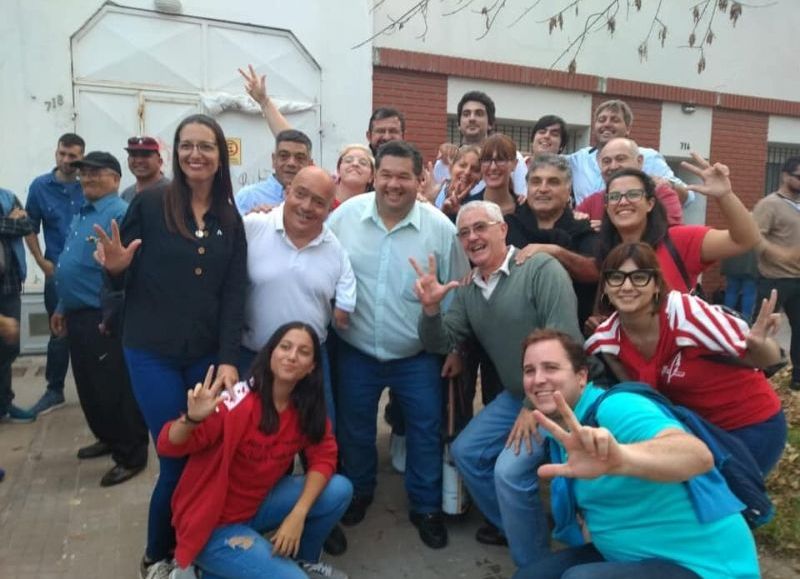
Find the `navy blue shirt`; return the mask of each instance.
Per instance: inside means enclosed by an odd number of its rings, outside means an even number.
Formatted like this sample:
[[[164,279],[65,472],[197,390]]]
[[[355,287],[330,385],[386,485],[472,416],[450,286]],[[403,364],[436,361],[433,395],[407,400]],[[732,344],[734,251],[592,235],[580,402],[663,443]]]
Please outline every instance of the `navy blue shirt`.
[[[57,310],[61,313],[84,308],[101,308],[100,293],[103,282],[102,268],[93,257],[96,245],[96,234],[93,227],[97,223],[110,235],[112,218],[121,223],[127,211],[128,204],[115,193],[111,193],[94,202],[86,201],[72,221],[64,249],[57,264],[55,276],[59,302]]]
[[[35,178],[29,187],[25,210],[37,234],[43,224],[45,248],[44,256],[47,260],[57,263],[65,242],[72,220],[84,203],[83,191],[79,181],[64,183],[57,181],[54,170]]]

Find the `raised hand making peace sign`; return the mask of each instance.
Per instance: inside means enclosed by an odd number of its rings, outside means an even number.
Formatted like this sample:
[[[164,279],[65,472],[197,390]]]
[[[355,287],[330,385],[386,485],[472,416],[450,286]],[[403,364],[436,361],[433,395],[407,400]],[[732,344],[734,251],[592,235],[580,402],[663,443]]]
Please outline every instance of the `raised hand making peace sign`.
[[[554,392],[554,399],[564,427],[547,417],[538,410],[534,410],[534,419],[564,447],[568,456],[567,462],[562,464],[547,464],[538,468],[539,477],[547,478],[562,476],[571,478],[592,479],[613,472],[623,464],[623,455],[620,445],[607,429],[600,427],[596,428],[581,425],[576,416],[565,400],[561,392]]]
[[[119,227],[116,220],[111,220],[111,230],[112,234],[110,238],[100,225],[95,225],[94,229],[98,236],[97,246],[95,253],[95,259],[113,276],[119,275],[129,267],[138,248],[142,244],[141,239],[136,239],[130,242],[127,246],[122,246]]]
[[[461,285],[458,281],[451,281],[443,285],[438,281],[436,267],[436,258],[432,253],[428,258],[428,272],[426,273],[419,265],[414,258],[409,258],[409,262],[417,274],[418,278],[414,286],[414,290],[423,307],[425,314],[430,316],[435,315],[439,312],[439,305],[449,291]]]

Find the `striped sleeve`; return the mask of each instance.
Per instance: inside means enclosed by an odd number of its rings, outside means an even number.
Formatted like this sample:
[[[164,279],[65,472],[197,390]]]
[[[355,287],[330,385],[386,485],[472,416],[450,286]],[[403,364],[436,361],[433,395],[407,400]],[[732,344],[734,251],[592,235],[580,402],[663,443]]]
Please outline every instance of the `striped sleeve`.
[[[615,311],[610,317],[597,327],[594,333],[587,340],[584,347],[587,354],[592,355],[600,353],[604,353],[618,355],[620,348],[620,324],[618,315]]]
[[[670,327],[674,331],[676,345],[683,347],[689,346],[703,348],[715,353],[720,353],[742,358],[746,351],[746,337],[750,329],[744,321],[725,313],[721,308],[711,305],[697,297],[674,291],[669,294],[667,306],[667,316]]]

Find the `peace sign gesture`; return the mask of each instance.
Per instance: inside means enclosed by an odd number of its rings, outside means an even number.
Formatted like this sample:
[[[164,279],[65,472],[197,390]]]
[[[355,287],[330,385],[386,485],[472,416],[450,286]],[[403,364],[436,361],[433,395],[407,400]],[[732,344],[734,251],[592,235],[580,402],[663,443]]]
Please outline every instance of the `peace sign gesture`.
[[[777,291],[772,288],[769,298],[763,298],[758,315],[755,321],[752,325],[746,339],[747,349],[759,348],[763,346],[767,339],[775,335],[778,329],[780,322],[780,314],[774,313],[777,301]]]
[[[258,75],[252,65],[248,65],[248,70],[246,71],[241,68],[238,69],[238,71],[245,81],[245,89],[249,96],[260,105],[263,106],[267,98],[266,75]]]
[[[94,229],[98,236],[96,250],[94,256],[97,261],[113,276],[117,276],[126,270],[129,266],[138,248],[141,244],[141,239],[136,239],[130,242],[127,246],[123,246],[121,242],[120,231],[116,220],[112,220],[111,225],[111,230],[112,234],[110,238],[102,227],[98,225],[94,225]]]
[[[710,164],[709,162],[696,152],[691,153],[694,164],[687,162],[681,162],[682,167],[704,180],[702,184],[692,184],[691,189],[699,192],[709,197],[719,198],[729,193],[732,193],[732,188],[730,180],[730,170],[726,165],[719,163]]]
[[[428,272],[426,273],[419,265],[414,258],[409,258],[409,262],[417,274],[418,278],[415,283],[414,290],[423,307],[425,314],[430,316],[435,315],[439,312],[439,305],[447,293],[460,285],[458,281],[451,281],[444,285],[438,282],[436,267],[436,257],[431,253],[428,258]]]
[[[464,181],[466,180],[460,180],[450,181],[447,188],[447,195],[442,206],[442,210],[445,214],[453,216],[457,214],[464,200],[475,185],[474,180]]]
[[[208,369],[203,383],[198,382],[193,389],[187,390],[187,417],[194,422],[200,422],[212,414],[222,399],[221,392],[223,386],[221,382],[215,383],[213,379],[215,368],[212,364]]]
[[[536,421],[556,439],[566,450],[569,460],[563,464],[547,464],[538,468],[538,476],[546,478],[561,476],[572,478],[591,479],[613,472],[621,466],[623,461],[621,447],[612,434],[606,429],[601,427],[595,428],[581,425],[576,416],[565,400],[561,392],[555,392],[553,396],[560,415],[567,430],[537,410],[533,411]]]

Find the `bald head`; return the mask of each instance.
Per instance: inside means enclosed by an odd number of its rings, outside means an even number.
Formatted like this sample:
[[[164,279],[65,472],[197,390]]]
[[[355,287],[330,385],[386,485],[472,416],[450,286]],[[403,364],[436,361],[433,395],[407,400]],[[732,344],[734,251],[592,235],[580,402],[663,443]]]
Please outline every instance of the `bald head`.
[[[603,175],[604,181],[608,182],[609,177],[618,170],[624,168],[642,169],[643,163],[643,158],[639,151],[637,143],[631,139],[627,138],[615,138],[608,141],[598,153],[598,164]]]
[[[335,183],[329,174],[324,170],[316,166],[307,166],[299,171],[287,189],[284,207],[284,227],[287,235],[298,248],[303,246],[318,236],[322,231],[324,222],[328,216],[335,193]]]

